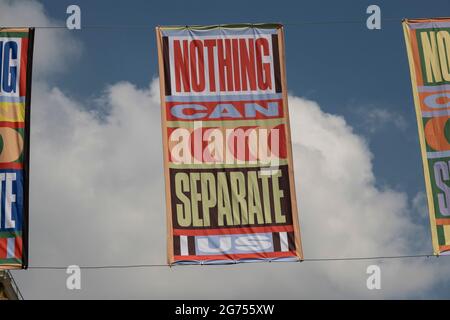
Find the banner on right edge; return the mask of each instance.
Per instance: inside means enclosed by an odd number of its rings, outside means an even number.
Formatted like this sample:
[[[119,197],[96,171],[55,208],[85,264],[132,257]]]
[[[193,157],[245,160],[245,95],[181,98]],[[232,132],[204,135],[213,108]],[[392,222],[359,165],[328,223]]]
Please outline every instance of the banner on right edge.
[[[414,100],[416,112],[426,188],[432,236],[433,249],[435,256],[450,251],[450,116],[450,18],[438,18],[434,19],[404,19],[403,27],[409,61]]]

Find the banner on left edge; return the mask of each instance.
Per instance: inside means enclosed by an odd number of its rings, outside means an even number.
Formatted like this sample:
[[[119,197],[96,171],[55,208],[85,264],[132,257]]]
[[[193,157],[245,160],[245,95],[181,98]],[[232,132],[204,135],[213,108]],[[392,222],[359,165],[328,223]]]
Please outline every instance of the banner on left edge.
[[[34,34],[34,28],[0,28],[0,176],[0,269],[26,269],[28,265],[28,204],[29,182],[29,151],[30,117],[31,83]]]

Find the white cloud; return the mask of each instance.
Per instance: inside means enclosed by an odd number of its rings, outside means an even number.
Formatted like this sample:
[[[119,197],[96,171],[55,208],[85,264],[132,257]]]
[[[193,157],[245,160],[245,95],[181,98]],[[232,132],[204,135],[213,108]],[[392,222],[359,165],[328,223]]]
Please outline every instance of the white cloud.
[[[166,235],[161,140],[159,90],[156,80],[147,88],[138,88],[128,82],[117,83],[111,86],[93,102],[95,107],[109,111],[103,119],[88,111],[94,108],[81,104],[57,87],[50,86],[42,78],[34,83],[32,110],[30,265],[90,265],[164,263],[166,259],[165,239]],[[290,104],[294,159],[305,258],[325,257],[395,255],[431,251],[430,242],[423,227],[413,224],[408,216],[409,208],[407,195],[398,191],[376,188],[371,161],[373,156],[363,138],[355,134],[344,118],[323,112],[315,102],[291,96]],[[113,270],[83,270],[82,291],[66,291],[64,271],[31,270],[13,272],[26,298],[318,298],[344,298],[419,297],[433,286],[436,280],[446,280],[444,273],[438,273],[444,261],[407,260],[334,262],[277,263],[228,266],[189,267]],[[40,4],[0,2],[0,18],[4,8],[15,8],[12,16],[29,14],[30,19],[47,19]],[[366,290],[366,267],[372,263],[380,263],[382,270],[382,291]],[[60,56],[67,50],[57,43],[62,39],[58,33],[49,33],[47,43]],[[44,75],[54,71],[53,66],[39,59],[36,64]]]
[[[414,210],[417,212],[420,217],[424,218],[428,218],[429,214],[428,213],[428,209],[427,200],[425,192],[418,192],[414,197],[412,201],[412,205]]]
[[[31,185],[31,265],[79,264],[83,265],[165,263],[165,219],[161,147],[159,91],[156,80],[146,89],[139,89],[126,81],[109,87],[99,100],[109,115],[102,120],[85,110],[90,109],[71,100],[59,89],[36,83],[33,99]],[[290,100],[293,146],[304,249],[306,258],[392,255],[412,253],[429,248],[424,229],[412,223],[408,216],[408,200],[406,195],[397,191],[376,189],[371,164],[371,154],[363,139],[355,134],[342,117],[324,113],[316,103],[292,96]],[[307,262],[300,264],[269,264],[210,267],[178,267],[171,269],[158,269],[114,271],[85,271],[86,280],[81,292],[75,294],[64,289],[64,274],[53,271],[48,280],[40,275],[47,271],[33,270],[17,273],[24,292],[29,297],[55,296],[69,298],[73,297],[200,298],[298,298],[403,297],[431,287],[436,279],[433,265],[419,261],[390,261],[382,264],[383,289],[380,293],[366,290],[366,268],[371,262]],[[425,245],[416,246],[415,241]]]
[[[384,129],[388,126],[392,126],[399,130],[404,131],[408,128],[408,123],[404,117],[400,114],[394,111],[369,105],[369,106],[362,107],[356,108],[354,112],[361,117],[361,123],[359,124],[361,128],[371,134],[376,133]]]

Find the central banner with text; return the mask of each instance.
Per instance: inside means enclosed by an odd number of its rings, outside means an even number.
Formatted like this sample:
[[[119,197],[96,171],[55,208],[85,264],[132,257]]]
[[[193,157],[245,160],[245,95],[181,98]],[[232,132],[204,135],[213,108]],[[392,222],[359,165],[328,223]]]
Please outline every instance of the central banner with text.
[[[297,261],[303,259],[300,237],[294,181],[284,58],[284,41],[283,26],[276,24],[260,24],[256,25],[230,25],[195,27],[156,27],[158,50],[161,94],[164,165],[166,184],[166,198],[168,233],[168,259],[170,264],[227,263],[258,261]]]

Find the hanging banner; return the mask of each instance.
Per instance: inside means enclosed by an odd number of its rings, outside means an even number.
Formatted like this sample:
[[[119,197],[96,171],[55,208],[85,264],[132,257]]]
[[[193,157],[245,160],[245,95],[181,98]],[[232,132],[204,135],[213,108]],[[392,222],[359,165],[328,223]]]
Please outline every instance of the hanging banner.
[[[403,26],[407,49],[411,75],[413,91],[423,163],[432,235],[433,250],[435,255],[450,251],[450,121],[450,18],[439,18],[435,19],[407,19],[403,21]]]
[[[294,181],[284,57],[284,35],[282,26],[271,24],[253,25],[229,25],[198,27],[156,27],[157,35],[160,79],[168,235],[168,259],[170,264],[177,263],[193,264],[250,262],[255,261],[297,261],[302,259],[302,255]]]
[[[34,28],[0,28],[0,175],[0,269],[10,269],[27,268],[28,264],[28,203],[30,114],[31,80]]]

